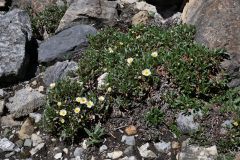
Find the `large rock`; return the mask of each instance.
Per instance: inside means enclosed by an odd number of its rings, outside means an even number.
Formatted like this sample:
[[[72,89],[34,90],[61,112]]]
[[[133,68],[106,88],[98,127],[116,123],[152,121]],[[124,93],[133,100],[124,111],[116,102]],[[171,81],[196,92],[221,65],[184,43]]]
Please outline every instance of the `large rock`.
[[[35,91],[30,88],[25,88],[15,92],[15,94],[13,97],[9,98],[9,103],[6,104],[6,106],[10,113],[11,114],[16,118],[27,115],[45,104],[45,95],[44,95],[39,92]]]
[[[216,146],[212,146],[207,148],[193,145],[186,145],[188,146],[183,146],[182,151],[177,155],[177,159],[180,160],[214,160],[216,159],[218,155],[217,148]]]
[[[12,0],[12,7],[15,7],[20,8],[25,10],[31,8],[31,9],[33,12],[34,13],[38,13],[43,11],[46,7],[54,5],[62,6],[63,5],[69,5],[74,1],[72,0]]]
[[[21,124],[21,122],[20,121],[16,121],[13,119],[13,115],[9,115],[1,117],[0,122],[1,122],[1,126],[8,127],[20,126]]]
[[[157,11],[156,7],[152,5],[142,1],[141,2],[137,2],[134,7],[136,9],[142,11],[148,11],[148,13],[152,14],[157,13]]]
[[[186,5],[183,11],[182,18],[183,22],[189,24],[195,25],[197,29],[196,37],[196,41],[201,43],[211,48],[225,48],[230,55],[231,59],[230,61],[226,61],[223,65],[228,71],[234,80],[230,83],[230,87],[240,86],[240,25],[240,0],[190,0]]]
[[[19,129],[18,137],[23,140],[25,139],[30,138],[34,131],[34,127],[32,119],[28,118],[27,118],[21,127],[20,131]]]
[[[2,138],[4,139],[0,139],[0,154],[2,152],[9,151],[13,151],[15,146],[15,144],[7,139],[8,138]]]
[[[102,23],[110,25],[113,25],[115,21],[116,22],[118,14],[117,13],[116,6],[117,8],[117,2],[113,1],[101,0],[78,0],[71,4],[70,6],[61,20],[59,26],[57,30],[61,30],[66,27],[70,26],[76,23],[81,24],[93,24],[98,25],[96,24]]]
[[[154,146],[158,152],[164,153],[168,153],[170,151],[171,147],[171,142],[167,142],[161,141],[162,142],[154,143]]]
[[[76,25],[61,32],[51,37],[42,43],[40,45],[38,50],[39,52],[38,57],[38,61],[41,62],[48,62],[56,60],[61,60],[67,57],[65,56],[69,56],[68,57],[74,53],[79,51],[83,48],[87,46],[88,43],[87,36],[96,34],[96,29],[90,26],[86,25]]]
[[[7,82],[15,81],[16,80],[21,79],[25,76],[26,68],[29,62],[29,43],[31,39],[32,35],[30,19],[26,12],[18,9],[15,9],[3,15],[0,15],[0,84],[2,85]]]
[[[180,113],[179,113],[177,118],[176,120],[178,128],[184,133],[193,133],[199,130],[199,123],[195,122],[195,119],[200,116],[197,114],[199,113],[195,114],[192,112],[191,114],[187,114],[183,112],[182,112]]]
[[[54,65],[46,69],[46,70],[43,76],[43,81],[47,87],[48,86],[50,85],[50,84],[62,79],[66,78],[69,74],[74,73],[77,69],[77,63],[72,61],[71,62],[67,61],[63,61],[65,62],[58,62]]]
[[[6,1],[4,0],[0,0],[0,7],[5,7],[6,3]]]
[[[144,158],[148,159],[152,159],[157,158],[157,155],[152,151],[148,149],[150,145],[148,144],[150,143],[147,143],[138,148],[139,152],[140,155]]]
[[[143,24],[147,24],[147,23],[149,19],[149,15],[148,11],[141,11],[139,12],[132,17],[132,24],[135,25]]]

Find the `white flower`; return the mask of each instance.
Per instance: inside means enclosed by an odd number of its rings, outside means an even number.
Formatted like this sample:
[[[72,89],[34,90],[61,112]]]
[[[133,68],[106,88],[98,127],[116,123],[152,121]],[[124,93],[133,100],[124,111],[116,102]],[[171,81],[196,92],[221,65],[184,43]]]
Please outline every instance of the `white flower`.
[[[92,108],[94,104],[92,101],[88,101],[86,105],[87,105],[88,108]]]
[[[151,71],[149,69],[145,69],[142,71],[142,75],[146,76],[150,76],[151,75]]]
[[[50,86],[51,90],[52,89],[57,85],[55,83],[51,83]]]
[[[113,53],[114,52],[112,48],[110,46],[108,49],[109,53]]]
[[[127,59],[128,66],[129,65],[131,65],[133,61],[133,57],[132,59],[131,57]]]
[[[77,102],[81,104],[86,104],[87,102],[87,98],[83,97],[78,97],[76,98],[76,102]]]
[[[80,112],[80,108],[78,107],[77,106],[74,110],[75,113],[79,113]]]
[[[62,116],[66,116],[67,112],[65,109],[61,109],[63,110],[60,110],[59,114]]]
[[[60,119],[60,122],[63,123],[66,121],[64,119]]]
[[[110,87],[108,87],[107,92],[111,92],[112,90],[112,88]]]
[[[105,99],[105,97],[103,96],[101,96],[99,97],[98,98],[99,101],[104,101]]]
[[[151,55],[153,57],[157,57],[158,56],[158,52],[152,52]]]

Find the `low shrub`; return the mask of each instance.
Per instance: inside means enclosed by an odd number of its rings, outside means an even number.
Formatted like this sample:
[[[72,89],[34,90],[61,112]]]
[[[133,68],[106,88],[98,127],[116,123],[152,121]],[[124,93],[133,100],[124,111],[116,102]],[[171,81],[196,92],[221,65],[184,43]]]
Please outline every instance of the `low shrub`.
[[[50,86],[51,88],[48,93],[47,105],[44,114],[44,119],[43,124],[44,128],[63,139],[69,140],[73,138],[77,135],[78,131],[89,127],[88,125],[92,126],[96,122],[103,117],[105,113],[104,102],[104,97],[97,97],[93,92],[89,91],[83,86],[81,82],[77,81],[73,81],[69,79],[58,82],[57,84],[51,84]]]
[[[88,130],[86,127],[85,130],[89,137],[89,141],[88,139],[87,144],[88,146],[92,145],[96,145],[102,142],[103,141],[102,138],[104,135],[104,128],[102,128],[100,123],[98,123],[92,130]]]
[[[162,123],[164,119],[164,114],[161,110],[157,108],[154,108],[152,109],[148,112],[147,113],[145,117],[145,118],[148,124],[149,123],[151,125],[156,126]]]
[[[100,121],[107,116],[109,109],[118,108],[131,109],[139,106],[152,107],[147,101],[151,94],[159,90],[161,86],[161,79],[166,78],[173,83],[177,92],[173,94],[168,94],[167,97],[174,97],[165,99],[170,105],[171,109],[176,110],[201,109],[213,99],[219,95],[223,95],[226,90],[226,81],[223,72],[219,66],[222,59],[223,52],[220,50],[210,50],[203,46],[199,45],[194,42],[194,37],[195,31],[194,27],[185,25],[175,26],[176,27],[164,28],[137,26],[130,29],[125,33],[111,27],[100,32],[95,36],[89,38],[89,46],[86,52],[82,56],[79,62],[79,69],[77,73],[77,80],[73,81],[69,80],[65,80],[57,83],[55,87],[48,92],[48,104],[45,110],[45,124],[49,130],[61,137],[67,138],[71,138],[78,135],[79,131],[90,130],[95,123]],[[158,126],[163,120],[165,115],[158,109],[153,109],[145,116],[148,122]],[[86,104],[79,103],[76,97],[86,97],[88,102],[92,101],[94,105],[89,109]],[[79,108],[79,113],[74,112],[76,108]],[[61,110],[65,110],[62,116]],[[174,127],[173,130],[177,131]],[[100,77],[102,78],[100,83]],[[238,104],[238,102],[233,103]]]
[[[65,13],[67,6],[63,6],[51,5],[47,7],[43,10],[44,11],[38,13],[34,13],[31,9],[30,7],[28,10],[29,14],[31,18],[31,19],[33,34],[37,39],[43,39],[43,35],[45,31],[49,34],[51,35],[54,34],[59,24],[61,19]]]

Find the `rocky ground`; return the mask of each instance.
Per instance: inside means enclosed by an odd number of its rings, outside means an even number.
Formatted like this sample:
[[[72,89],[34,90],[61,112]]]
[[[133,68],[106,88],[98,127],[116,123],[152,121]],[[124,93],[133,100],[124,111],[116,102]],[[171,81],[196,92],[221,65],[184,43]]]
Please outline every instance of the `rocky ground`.
[[[87,159],[95,160],[106,159],[136,160],[141,159],[154,159],[165,160],[169,159],[188,160],[210,160],[219,158],[225,159],[224,155],[219,154],[219,148],[213,143],[216,137],[226,138],[226,133],[233,125],[233,119],[238,116],[233,113],[222,114],[217,106],[212,109],[208,117],[203,117],[201,112],[194,113],[190,110],[190,115],[186,115],[181,112],[175,117],[166,105],[165,111],[166,117],[163,124],[157,127],[150,126],[144,120],[144,114],[150,110],[143,106],[130,110],[114,110],[102,126],[105,128],[106,134],[103,143],[93,147],[86,144],[87,137],[84,135],[74,142],[66,142],[47,132],[41,124],[47,93],[51,84],[65,78],[70,74],[74,75],[77,70],[77,63],[88,46],[88,35],[95,35],[103,28],[108,26],[120,28],[124,32],[130,26],[140,24],[167,27],[183,23],[196,25],[197,32],[195,40],[211,48],[225,48],[231,57],[222,63],[232,80],[228,87],[236,87],[240,85],[239,59],[240,55],[240,3],[236,0],[220,0],[204,1],[190,0],[189,3],[172,1],[155,4],[151,1],[125,0],[112,1],[100,0],[54,0],[28,1],[22,0],[16,1],[0,0],[0,116],[1,120],[0,135],[0,159],[25,159],[31,160],[70,159],[74,160]],[[36,39],[35,34],[32,30],[32,25],[29,13],[24,11],[31,7],[33,15],[41,12],[51,4],[68,6],[54,33],[48,33],[45,28],[40,39]],[[191,138],[188,134],[199,130],[201,126],[206,126],[209,137],[205,137],[212,143],[202,146],[191,142]],[[169,129],[170,122],[176,122],[176,128],[185,134],[178,136]],[[172,89],[171,82],[163,78],[164,85],[160,92]],[[240,160],[239,146],[235,150],[230,152],[232,159]],[[156,97],[161,94],[156,93]]]

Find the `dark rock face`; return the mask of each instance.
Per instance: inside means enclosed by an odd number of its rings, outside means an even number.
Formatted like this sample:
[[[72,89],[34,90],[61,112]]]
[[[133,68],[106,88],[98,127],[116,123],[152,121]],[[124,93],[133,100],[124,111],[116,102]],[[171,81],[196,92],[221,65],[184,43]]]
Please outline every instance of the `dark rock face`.
[[[67,77],[69,73],[75,73],[77,69],[77,63],[72,61],[71,62],[67,61],[63,61],[65,62],[58,62],[54,65],[46,69],[43,76],[43,81],[46,86],[48,86],[52,83],[56,82]]]
[[[0,84],[3,85],[6,83],[11,82],[22,79],[24,78],[26,71],[26,67],[28,66],[29,62],[29,53],[28,49],[30,48],[29,45],[32,35],[30,19],[26,12],[18,9],[15,9],[3,15],[0,15]]]
[[[87,36],[91,35],[95,35],[97,31],[96,29],[90,26],[86,25],[79,25],[72,27],[62,31],[55,35],[51,37],[42,43],[40,45],[38,51],[38,60],[40,63],[45,62],[45,63],[57,60],[62,60],[67,57],[65,56],[70,56],[74,53],[79,51],[84,47],[86,47],[88,43]]]
[[[196,26],[197,30],[196,41],[205,45],[211,48],[225,48],[230,55],[231,61],[225,61],[223,65],[227,70],[233,79],[234,80],[230,83],[230,87],[234,87],[240,85],[240,41],[240,0],[190,0],[185,7],[182,16],[183,22],[188,24],[192,24]]]
[[[164,18],[168,18],[172,16],[174,14],[182,10],[182,8],[185,4],[188,1],[186,0],[146,0],[146,2],[155,6],[156,6],[156,7],[158,11]]]

